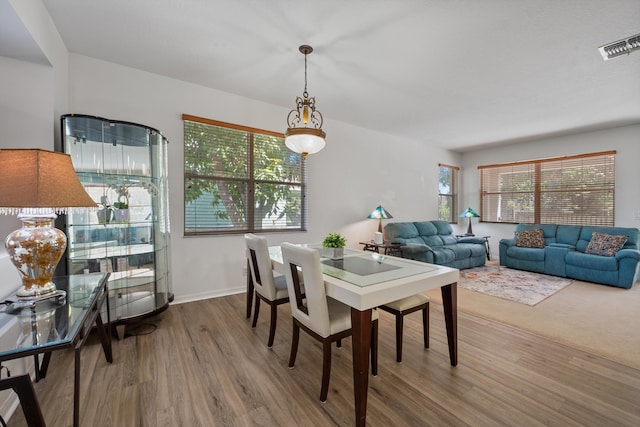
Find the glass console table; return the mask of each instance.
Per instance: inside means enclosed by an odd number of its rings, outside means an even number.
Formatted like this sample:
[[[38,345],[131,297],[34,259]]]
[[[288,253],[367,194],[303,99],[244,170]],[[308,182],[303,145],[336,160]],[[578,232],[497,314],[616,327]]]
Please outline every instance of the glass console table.
[[[0,362],[30,356],[34,357],[36,381],[46,377],[52,351],[74,347],[75,353],[74,388],[74,403],[73,426],[79,426],[79,420],[80,352],[92,328],[96,326],[107,362],[112,364],[111,327],[107,283],[110,273],[92,273],[70,276],[53,277],[58,290],[66,291],[66,298],[38,301],[18,310],[0,311],[0,328],[8,334],[12,331],[18,336],[14,343],[5,341],[0,346]],[[7,382],[14,378],[0,379],[0,388],[17,388]],[[41,411],[35,399],[29,403],[30,409]],[[105,325],[101,316],[103,305],[107,317]],[[15,296],[6,301],[17,301]],[[27,408],[23,406],[27,419]],[[20,395],[21,403],[25,404]],[[45,425],[36,423],[33,425]]]

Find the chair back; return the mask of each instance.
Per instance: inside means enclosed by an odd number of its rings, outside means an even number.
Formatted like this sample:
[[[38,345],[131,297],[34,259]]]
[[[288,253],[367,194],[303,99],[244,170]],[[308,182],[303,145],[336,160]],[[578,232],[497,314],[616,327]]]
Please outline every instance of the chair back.
[[[288,291],[291,299],[291,313],[300,322],[321,336],[328,337],[331,333],[328,304],[321,267],[319,254],[316,250],[287,243],[283,243],[281,246]],[[301,290],[300,275],[304,283],[304,298]],[[291,297],[295,295],[295,304]]]
[[[245,234],[246,254],[248,260],[250,271],[253,281],[255,290],[260,294],[271,300],[276,300],[276,292],[274,279],[271,260],[269,254],[267,238],[253,234]]]

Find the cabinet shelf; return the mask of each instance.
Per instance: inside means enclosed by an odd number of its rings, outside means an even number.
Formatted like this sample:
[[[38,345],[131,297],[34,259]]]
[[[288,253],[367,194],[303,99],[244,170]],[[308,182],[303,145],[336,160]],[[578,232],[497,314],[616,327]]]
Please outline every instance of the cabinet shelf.
[[[142,125],[90,116],[73,114],[61,116],[62,126],[63,151],[70,155],[79,180],[98,205],[98,209],[90,212],[76,212],[61,217],[62,227],[66,229],[68,237],[65,268],[60,274],[80,274],[96,271],[111,271],[108,285],[112,321],[127,323],[164,310],[173,299],[170,270],[167,158],[167,140],[155,129]],[[120,209],[120,204],[126,204],[126,209]]]

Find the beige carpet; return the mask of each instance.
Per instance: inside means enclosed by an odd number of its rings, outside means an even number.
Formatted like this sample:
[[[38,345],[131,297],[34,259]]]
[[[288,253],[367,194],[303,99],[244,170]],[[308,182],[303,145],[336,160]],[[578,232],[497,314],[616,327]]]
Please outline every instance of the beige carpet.
[[[477,316],[498,321],[607,358],[632,367],[640,369],[640,280],[629,290],[579,281],[575,281],[568,286],[534,306],[530,306],[464,289],[458,287],[458,309]],[[433,290],[426,293],[435,302],[441,304],[441,295],[439,290]]]

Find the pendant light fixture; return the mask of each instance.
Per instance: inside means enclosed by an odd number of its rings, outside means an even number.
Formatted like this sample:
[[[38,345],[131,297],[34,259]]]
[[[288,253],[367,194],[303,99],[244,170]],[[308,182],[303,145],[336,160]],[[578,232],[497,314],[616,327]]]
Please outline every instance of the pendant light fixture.
[[[305,82],[303,96],[296,98],[296,108],[290,111],[287,117],[288,130],[285,133],[285,143],[288,148],[297,153],[302,154],[303,159],[309,154],[317,153],[324,148],[326,135],[322,128],[323,121],[322,114],[315,107],[315,97],[310,97],[307,91],[307,55],[313,52],[313,47],[306,45],[301,45],[298,50],[305,56]]]

